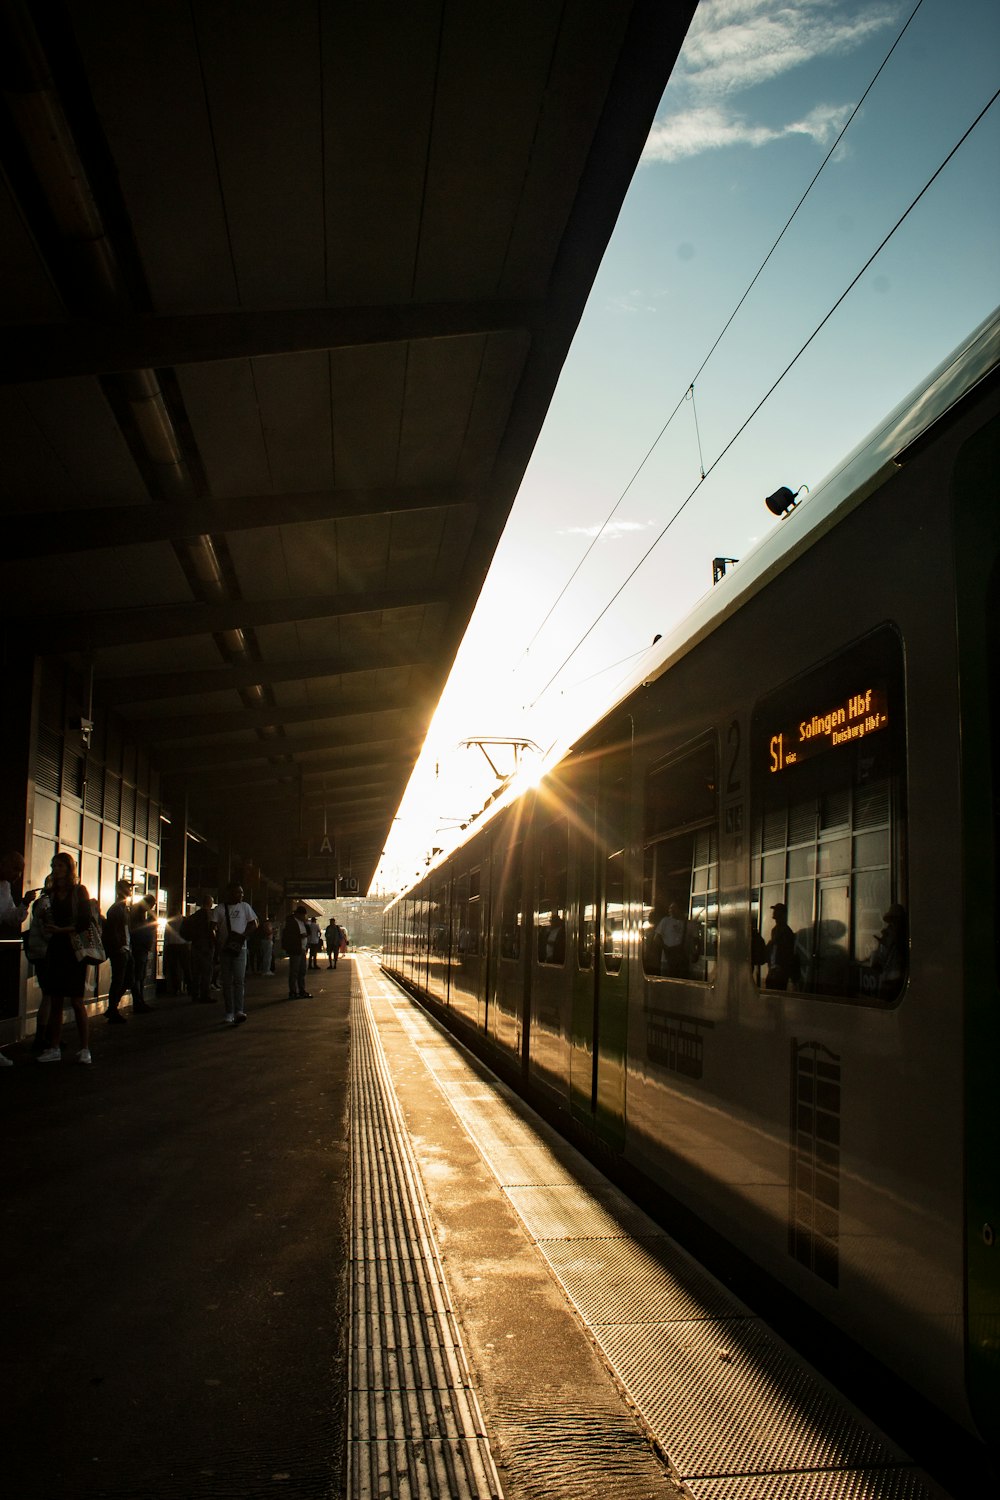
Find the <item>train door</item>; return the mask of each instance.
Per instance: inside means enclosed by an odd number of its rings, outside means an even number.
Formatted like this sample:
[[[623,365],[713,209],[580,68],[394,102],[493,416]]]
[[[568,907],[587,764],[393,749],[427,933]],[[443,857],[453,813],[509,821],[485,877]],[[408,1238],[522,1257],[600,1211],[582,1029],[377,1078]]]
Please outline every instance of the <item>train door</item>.
[[[599,1133],[614,1145],[624,1144],[628,1002],[628,965],[626,959],[629,943],[630,915],[626,886],[626,854],[630,827],[631,720],[626,720],[614,749],[601,759],[597,816],[597,860],[601,897],[600,928],[600,952],[595,957],[595,1072],[593,1092],[594,1121]]]
[[[578,844],[575,899],[571,904],[576,913],[576,950],[573,962],[570,1065],[571,1109],[578,1116],[589,1120],[594,1113],[596,1081],[595,1050],[598,985],[596,958],[600,908],[600,880],[597,833],[597,798],[592,795],[580,798],[575,821]]]
[[[596,791],[580,797],[577,810],[578,848],[576,891],[576,945],[573,984],[571,1045],[571,1106],[576,1117],[587,1120],[605,1140],[620,1146],[624,1139],[628,969],[625,959],[628,946],[629,912],[625,887],[625,851],[628,839],[630,754],[628,732],[612,749],[599,756]]]
[[[527,944],[525,934],[523,863],[523,844],[520,833],[521,808],[514,809],[508,835],[497,848],[495,863],[495,897],[493,919],[497,929],[496,960],[493,972],[493,1000],[490,1028],[495,1041],[507,1053],[523,1056],[522,1039],[523,997],[527,975]]]
[[[851,910],[850,890],[842,877],[819,882],[814,957],[815,970],[813,987],[821,993],[841,993],[845,986],[845,977],[850,963],[849,943]]]

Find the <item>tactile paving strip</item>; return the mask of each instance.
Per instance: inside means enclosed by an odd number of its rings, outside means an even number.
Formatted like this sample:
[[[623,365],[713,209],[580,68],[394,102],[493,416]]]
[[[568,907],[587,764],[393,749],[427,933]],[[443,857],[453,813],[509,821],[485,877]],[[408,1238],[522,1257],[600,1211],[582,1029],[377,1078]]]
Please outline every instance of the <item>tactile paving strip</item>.
[[[351,1165],[352,1178],[351,1354],[349,1495],[355,1500],[498,1500],[502,1494],[453,1315],[412,1150],[363,988],[355,975],[352,985]]]
[[[697,1500],[949,1500],[946,1495],[775,1336],[598,1173],[596,1188],[589,1163],[583,1176],[566,1175],[574,1154],[548,1145],[552,1133],[522,1115],[505,1085],[496,1080],[494,1101],[484,1098],[482,1064],[470,1060],[464,1085],[454,1059],[466,1055],[457,1042],[447,1064],[441,1056],[442,1032],[407,996],[393,1004],[394,1012],[604,1353],[649,1428]],[[528,1162],[535,1165],[535,1181],[526,1181]],[[558,1158],[546,1165],[547,1149]]]

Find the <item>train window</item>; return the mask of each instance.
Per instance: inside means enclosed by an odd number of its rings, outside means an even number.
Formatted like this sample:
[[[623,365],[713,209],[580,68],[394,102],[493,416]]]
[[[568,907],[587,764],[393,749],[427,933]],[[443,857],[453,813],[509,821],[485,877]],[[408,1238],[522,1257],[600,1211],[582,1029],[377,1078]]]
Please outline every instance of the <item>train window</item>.
[[[432,966],[439,968],[442,960],[447,958],[449,937],[448,920],[448,885],[446,879],[433,884],[430,906],[429,949]]]
[[[598,908],[598,883],[599,875],[595,829],[596,805],[594,798],[580,800],[578,831],[578,898],[575,904],[577,913],[577,963],[580,970],[592,969],[597,936]]]
[[[460,961],[478,955],[480,932],[479,869],[458,876],[455,886],[455,925],[457,953]]]
[[[538,847],[538,892],[536,913],[537,953],[539,964],[562,965],[565,961],[566,938],[565,923],[568,865],[568,823],[566,818],[558,818],[541,829]]]
[[[644,926],[643,959],[646,975],[709,982],[714,979],[718,944],[718,809],[715,735],[653,766],[646,778],[644,816]]]
[[[625,897],[625,876],[624,843],[629,821],[629,796],[628,787],[629,759],[618,756],[602,761],[600,791],[599,826],[601,845],[605,853],[603,920],[603,957],[605,973],[619,974],[624,960],[627,911]]]
[[[523,907],[522,846],[519,841],[509,846],[505,854],[501,877],[500,958],[507,960],[518,960],[522,951]]]
[[[755,972],[765,988],[790,990],[873,1004],[893,1003],[903,991],[908,962],[904,859],[905,839],[904,710],[901,642],[887,627],[761,702],[754,712],[752,736],[754,810],[751,882]]]

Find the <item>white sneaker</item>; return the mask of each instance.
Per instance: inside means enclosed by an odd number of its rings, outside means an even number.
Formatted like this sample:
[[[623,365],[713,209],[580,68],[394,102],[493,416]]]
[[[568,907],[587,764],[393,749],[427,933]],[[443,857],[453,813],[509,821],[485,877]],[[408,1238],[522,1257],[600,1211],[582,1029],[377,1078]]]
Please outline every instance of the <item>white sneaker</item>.
[[[224,1016],[224,1021],[226,1025],[231,1025],[235,1024],[235,1017],[229,1013]]]
[[[79,1051],[77,1055],[77,1060],[79,1063],[88,1065],[92,1063],[92,1056],[89,1048],[84,1048]]]
[[[37,1059],[39,1063],[52,1063],[61,1061],[61,1050],[57,1047],[51,1047],[38,1054]]]
[[[0,1051],[0,1066],[5,1067],[10,1067],[14,1066],[13,1061]]]

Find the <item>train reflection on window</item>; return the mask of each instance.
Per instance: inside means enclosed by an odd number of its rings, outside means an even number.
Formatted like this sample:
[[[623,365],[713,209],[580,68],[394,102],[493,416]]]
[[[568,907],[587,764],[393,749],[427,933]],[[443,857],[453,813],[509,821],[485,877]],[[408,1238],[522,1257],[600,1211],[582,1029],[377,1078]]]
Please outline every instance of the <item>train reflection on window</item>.
[[[518,960],[522,950],[523,900],[522,866],[521,862],[522,844],[518,842],[510,846],[505,856],[501,875],[500,926],[500,958],[506,960]]]
[[[577,905],[577,963],[580,970],[592,969],[596,942],[598,913],[597,896],[599,874],[596,826],[596,801],[592,798],[580,805],[579,899]]]
[[[479,869],[475,871],[460,875],[455,883],[455,916],[453,929],[456,934],[457,955],[460,962],[478,956],[480,939],[481,905],[479,898]]]
[[[566,946],[566,930],[565,925],[568,867],[568,820],[563,817],[552,821],[541,830],[538,846],[538,896],[536,917],[537,957],[540,964],[558,966],[565,962]]]
[[[630,821],[629,790],[629,759],[619,753],[604,760],[601,772],[598,838],[605,853],[603,918],[603,963],[606,974],[619,974],[624,959],[627,912],[625,902],[625,864],[621,838]]]
[[[643,961],[647,976],[710,982],[714,979],[718,948],[718,808],[715,739],[711,735],[683,752],[654,765],[646,777],[644,817],[643,924]]]
[[[903,991],[909,962],[905,892],[905,801],[902,658],[898,638],[888,627],[760,703],[754,713],[752,742],[754,803],[751,875],[754,970],[762,986],[876,1004],[893,1003]]]

